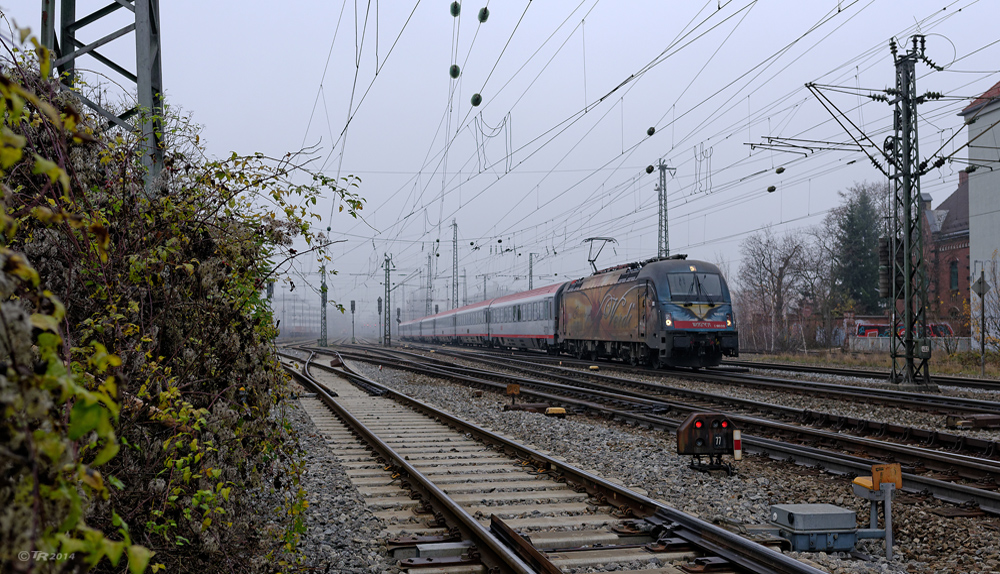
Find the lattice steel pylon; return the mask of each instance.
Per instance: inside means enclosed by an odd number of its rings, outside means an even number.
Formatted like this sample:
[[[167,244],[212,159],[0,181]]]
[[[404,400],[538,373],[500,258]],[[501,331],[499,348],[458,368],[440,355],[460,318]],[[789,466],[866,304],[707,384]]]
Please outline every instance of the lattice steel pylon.
[[[385,310],[385,319],[383,322],[383,345],[387,347],[391,347],[391,301],[390,296],[391,292],[390,273],[394,266],[390,254],[385,254],[384,266],[385,274],[384,294]]]
[[[658,194],[659,209],[658,214],[658,257],[668,257],[670,253],[669,246],[668,212],[667,205],[666,176],[667,171],[674,172],[677,168],[669,167],[661,158],[658,163],[659,175],[659,184],[655,187]]]
[[[319,346],[324,347],[328,345],[327,320],[327,313],[328,289],[326,279],[325,265],[320,267],[321,281],[321,285],[320,289],[321,297],[320,324]]]
[[[60,75],[60,85],[66,89],[72,88],[75,78],[76,60],[82,56],[90,56],[136,85],[138,105],[118,116],[77,92],[76,95],[84,104],[109,121],[108,128],[113,124],[135,133],[140,137],[141,161],[146,170],[145,180],[148,191],[163,167],[163,149],[160,135],[163,131],[162,119],[163,115],[159,0],[119,0],[80,18],[76,17],[76,0],[60,0],[59,25],[56,27],[56,0],[42,0],[41,43],[55,55],[53,63]],[[101,20],[120,9],[126,9],[134,13],[134,22],[88,44],[76,39],[77,32],[89,25]],[[131,32],[135,32],[135,74],[98,52],[97,48]],[[135,117],[133,125],[126,121]]]
[[[452,222],[453,232],[453,261],[452,284],[452,308],[457,308],[459,300],[458,297],[458,251],[457,222],[454,218]]]
[[[890,104],[894,105],[894,134],[886,140],[885,148],[891,170],[890,178],[894,189],[893,209],[892,260],[893,270],[891,307],[894,327],[890,329],[892,366],[891,378],[893,382],[911,385],[930,385],[928,362],[931,352],[926,326],[927,293],[928,289],[923,247],[920,177],[923,168],[918,157],[917,105],[921,99],[917,97],[915,65],[918,60],[924,60],[924,36],[913,36],[913,46],[905,54],[899,55],[894,41],[891,45],[896,69],[896,84]],[[896,256],[898,248],[902,248],[902,258]],[[898,303],[903,300],[901,318]]]
[[[433,278],[433,254],[429,252],[428,256],[427,271],[426,294],[425,316],[430,316],[432,313]]]

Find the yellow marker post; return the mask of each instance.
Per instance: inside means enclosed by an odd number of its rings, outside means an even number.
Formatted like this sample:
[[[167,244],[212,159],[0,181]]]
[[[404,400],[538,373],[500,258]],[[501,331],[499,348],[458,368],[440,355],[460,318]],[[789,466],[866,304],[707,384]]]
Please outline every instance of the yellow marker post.
[[[520,394],[520,384],[508,384],[506,390],[506,394],[512,396],[512,405],[515,404],[515,397]]]

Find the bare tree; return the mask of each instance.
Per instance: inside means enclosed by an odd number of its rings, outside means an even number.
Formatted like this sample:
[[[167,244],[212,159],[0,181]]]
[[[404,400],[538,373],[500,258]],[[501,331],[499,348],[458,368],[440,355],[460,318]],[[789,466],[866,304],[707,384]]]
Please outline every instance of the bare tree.
[[[770,322],[769,345],[772,352],[778,347],[779,329],[788,306],[798,292],[800,276],[806,245],[802,234],[792,233],[778,237],[769,226],[746,238],[740,246],[742,258],[739,271],[738,282],[741,292],[741,299],[748,307],[761,313],[766,312]],[[782,347],[788,338],[786,333],[781,332]]]
[[[815,338],[818,343],[828,346],[833,345],[834,331],[834,316],[842,299],[838,293],[836,267],[830,243],[826,239],[823,227],[816,227],[807,232],[810,239],[803,252],[802,263],[797,272],[803,291],[803,296],[820,318]]]

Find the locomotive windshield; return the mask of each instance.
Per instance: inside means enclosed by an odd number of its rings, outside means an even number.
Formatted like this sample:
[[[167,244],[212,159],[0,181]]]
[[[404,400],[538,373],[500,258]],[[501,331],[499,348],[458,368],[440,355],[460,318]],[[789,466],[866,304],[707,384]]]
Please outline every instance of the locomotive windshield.
[[[666,273],[670,295],[670,301],[675,302],[706,302],[721,303],[725,302],[722,281],[720,275],[713,273],[685,272]]]

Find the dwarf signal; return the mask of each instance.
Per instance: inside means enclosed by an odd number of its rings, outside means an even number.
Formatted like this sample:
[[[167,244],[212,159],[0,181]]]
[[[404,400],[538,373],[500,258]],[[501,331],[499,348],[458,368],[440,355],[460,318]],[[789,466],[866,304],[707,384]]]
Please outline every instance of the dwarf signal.
[[[720,413],[693,413],[681,424],[677,431],[677,454],[692,455],[697,457],[690,467],[701,471],[723,470],[732,475],[732,467],[722,462],[723,455],[732,455],[736,461],[742,459],[742,440],[739,432],[725,415]]]

